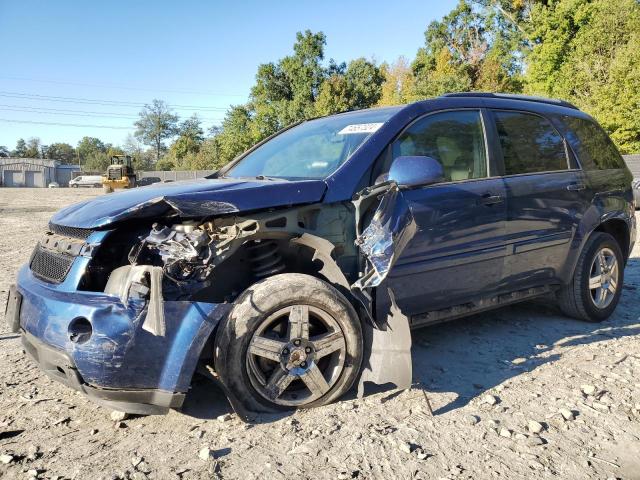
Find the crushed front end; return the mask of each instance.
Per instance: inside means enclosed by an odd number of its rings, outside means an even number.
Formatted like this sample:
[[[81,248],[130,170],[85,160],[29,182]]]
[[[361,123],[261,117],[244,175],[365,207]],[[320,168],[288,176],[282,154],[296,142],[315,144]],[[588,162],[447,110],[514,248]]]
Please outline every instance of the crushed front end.
[[[127,412],[145,414],[164,413],[170,408],[181,407],[201,352],[215,326],[226,311],[226,305],[167,298],[156,306],[163,321],[164,332],[151,332],[144,328],[151,296],[143,278],[120,279],[117,286],[107,285],[114,266],[125,263],[130,245],[114,231],[73,228],[50,224],[48,230],[36,247],[29,262],[19,272],[16,285],[12,288],[7,309],[7,318],[13,330],[21,333],[24,349],[50,377],[86,394],[98,403]]]

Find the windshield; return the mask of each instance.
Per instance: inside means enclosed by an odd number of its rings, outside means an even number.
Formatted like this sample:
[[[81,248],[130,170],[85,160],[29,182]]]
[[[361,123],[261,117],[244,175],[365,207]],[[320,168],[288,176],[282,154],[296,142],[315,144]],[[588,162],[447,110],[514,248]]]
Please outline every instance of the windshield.
[[[292,179],[307,178],[311,179],[324,178],[333,172],[353,154],[362,143],[390,117],[397,112],[399,108],[386,108],[374,110],[362,111],[310,120],[289,129],[278,135],[247,155],[223,175],[227,177],[272,177]]]

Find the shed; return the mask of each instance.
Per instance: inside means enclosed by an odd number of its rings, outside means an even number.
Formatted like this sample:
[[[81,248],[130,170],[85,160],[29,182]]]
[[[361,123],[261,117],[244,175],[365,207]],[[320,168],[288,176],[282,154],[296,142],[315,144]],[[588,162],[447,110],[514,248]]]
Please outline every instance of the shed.
[[[70,180],[82,174],[81,168],[77,165],[68,165],[65,164],[61,165],[56,165],[56,180],[58,184],[62,187],[67,187]]]
[[[634,178],[640,179],[640,154],[632,154],[628,155],[623,155],[623,158],[629,169],[632,173]]]
[[[56,182],[63,186],[67,186],[70,179],[79,174],[80,170],[77,165],[61,165],[57,160],[29,158],[0,158],[0,186],[5,187],[17,187],[46,188],[51,182]]]

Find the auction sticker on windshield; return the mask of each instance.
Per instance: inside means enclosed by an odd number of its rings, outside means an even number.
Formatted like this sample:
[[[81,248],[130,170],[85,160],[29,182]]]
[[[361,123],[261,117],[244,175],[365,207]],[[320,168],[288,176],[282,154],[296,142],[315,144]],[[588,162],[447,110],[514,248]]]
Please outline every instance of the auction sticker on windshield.
[[[362,124],[352,124],[345,127],[337,133],[343,135],[349,134],[372,133],[378,130],[384,123],[364,123]]]

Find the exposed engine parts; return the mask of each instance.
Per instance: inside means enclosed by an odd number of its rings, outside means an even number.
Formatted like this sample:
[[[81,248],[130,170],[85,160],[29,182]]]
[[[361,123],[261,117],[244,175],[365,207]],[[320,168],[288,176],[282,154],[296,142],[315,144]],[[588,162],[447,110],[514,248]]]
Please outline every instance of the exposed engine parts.
[[[148,249],[157,253],[163,262],[165,275],[171,280],[177,283],[193,280],[203,281],[209,273],[209,263],[213,254],[210,247],[211,239],[208,234],[195,223],[183,223],[170,227],[154,224],[150,233],[144,240]]]

